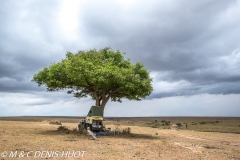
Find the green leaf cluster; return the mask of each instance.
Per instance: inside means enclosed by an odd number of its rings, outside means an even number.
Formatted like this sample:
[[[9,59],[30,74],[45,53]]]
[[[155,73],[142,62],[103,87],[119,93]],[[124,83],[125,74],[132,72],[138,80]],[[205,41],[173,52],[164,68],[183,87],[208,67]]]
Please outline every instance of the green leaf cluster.
[[[40,86],[45,84],[48,91],[55,91],[64,89],[68,89],[68,93],[73,93],[75,97],[79,98],[83,97],[90,96],[96,101],[96,105],[101,106],[101,105],[105,106],[108,100],[121,102],[122,98],[126,98],[130,100],[140,100],[151,94],[153,89],[151,84],[152,80],[147,69],[141,63],[131,64],[129,59],[125,60],[123,54],[119,51],[113,51],[109,48],[105,48],[98,50],[94,49],[85,51],[79,51],[76,53],[67,52],[65,59],[58,63],[54,63],[47,68],[45,68],[34,75],[32,81],[36,82]]]

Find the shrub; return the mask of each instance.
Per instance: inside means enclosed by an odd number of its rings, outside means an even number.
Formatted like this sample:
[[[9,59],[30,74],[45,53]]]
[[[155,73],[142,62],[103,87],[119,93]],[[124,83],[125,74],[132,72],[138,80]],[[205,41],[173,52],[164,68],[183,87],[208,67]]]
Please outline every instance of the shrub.
[[[180,123],[176,123],[176,124],[178,127],[179,128],[183,125]]]
[[[125,127],[122,131],[122,134],[126,134],[126,135],[131,133],[131,129],[132,128],[128,127],[126,129]]]
[[[78,128],[73,128],[73,130],[71,132],[76,134],[80,132],[76,129]]]
[[[79,128],[78,132],[81,134],[85,134],[87,132],[83,125],[79,125],[78,128]]]
[[[60,131],[65,131],[70,130],[65,126],[59,126],[57,130]]]
[[[67,134],[71,134],[69,133],[74,134],[86,134],[87,132],[83,127],[80,131],[80,129],[78,130],[77,128],[73,128],[71,131],[68,127],[64,126],[59,126],[57,130],[60,132],[66,133]]]
[[[165,124],[166,126],[170,125],[170,121],[166,121]]]
[[[202,121],[200,122],[198,123],[200,124],[206,124],[208,122]]]
[[[62,132],[66,132],[64,133],[68,134],[70,133],[70,130],[65,126],[59,126],[58,129],[58,131]]]
[[[68,134],[70,133],[70,130],[66,130],[65,133]]]

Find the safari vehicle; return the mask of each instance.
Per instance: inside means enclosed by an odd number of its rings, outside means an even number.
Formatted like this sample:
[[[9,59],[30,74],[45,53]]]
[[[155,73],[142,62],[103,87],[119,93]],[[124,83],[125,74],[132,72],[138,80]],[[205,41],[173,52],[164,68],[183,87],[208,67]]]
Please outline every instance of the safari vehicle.
[[[103,130],[104,128],[103,123],[103,119],[102,112],[101,108],[96,106],[92,106],[89,111],[87,116],[78,126],[79,130],[81,128],[79,127],[84,127],[86,130],[88,126],[89,128],[90,126],[90,130],[94,132],[104,131]]]

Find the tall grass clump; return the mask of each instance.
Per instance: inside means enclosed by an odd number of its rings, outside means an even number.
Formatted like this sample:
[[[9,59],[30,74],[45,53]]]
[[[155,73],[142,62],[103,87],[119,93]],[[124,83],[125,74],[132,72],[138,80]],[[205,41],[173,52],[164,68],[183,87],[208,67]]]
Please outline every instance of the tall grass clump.
[[[127,135],[131,133],[131,128],[129,127],[122,129],[122,133],[123,135]]]

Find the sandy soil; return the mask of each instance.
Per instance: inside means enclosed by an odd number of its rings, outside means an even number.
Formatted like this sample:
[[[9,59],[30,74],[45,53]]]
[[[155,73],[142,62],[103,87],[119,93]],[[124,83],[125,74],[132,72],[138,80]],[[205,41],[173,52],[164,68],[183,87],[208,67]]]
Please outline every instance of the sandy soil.
[[[200,132],[189,130],[184,130],[174,131],[166,129],[165,130],[161,129],[137,126],[131,126],[132,133],[128,135],[112,136],[100,137],[96,140],[92,140],[91,136],[82,135],[70,132],[69,134],[57,131],[58,126],[54,125],[50,125],[46,122],[34,122],[12,121],[0,121],[0,160],[13,159],[74,159],[99,160],[112,159],[116,160],[121,159],[129,159],[160,160],[194,159],[215,160],[213,159],[224,160],[233,159],[240,160],[240,134],[209,132]],[[77,126],[77,123],[63,123],[63,125],[69,127],[71,130]],[[129,126],[121,125],[120,128],[125,128]],[[109,127],[114,128],[114,125],[109,125],[105,127]]]

